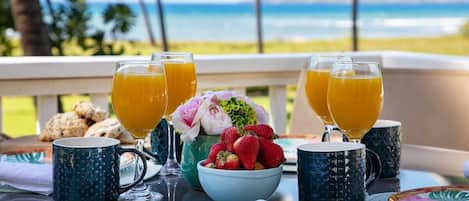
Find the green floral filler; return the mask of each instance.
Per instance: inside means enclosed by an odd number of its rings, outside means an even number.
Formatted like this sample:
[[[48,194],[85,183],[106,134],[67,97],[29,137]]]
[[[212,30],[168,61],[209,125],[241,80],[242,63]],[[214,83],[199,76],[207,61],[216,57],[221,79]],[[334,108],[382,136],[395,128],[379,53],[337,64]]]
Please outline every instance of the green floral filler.
[[[242,128],[246,125],[255,124],[257,123],[256,115],[256,111],[250,106],[245,102],[235,97],[230,98],[232,99],[226,100],[221,100],[220,102],[220,106],[224,109],[225,113],[229,115],[232,121],[233,126],[240,128]]]

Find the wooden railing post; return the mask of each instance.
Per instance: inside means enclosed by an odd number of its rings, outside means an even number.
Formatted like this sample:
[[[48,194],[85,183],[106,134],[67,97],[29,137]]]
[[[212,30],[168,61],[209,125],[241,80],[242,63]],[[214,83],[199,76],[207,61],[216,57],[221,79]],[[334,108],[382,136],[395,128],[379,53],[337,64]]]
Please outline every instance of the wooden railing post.
[[[104,110],[107,111],[109,110],[108,101],[108,94],[106,93],[94,93],[90,94],[90,99],[92,103]]]
[[[276,133],[282,134],[286,133],[287,116],[286,107],[286,101],[287,103],[286,94],[286,85],[279,85],[277,86],[271,86],[270,85],[269,90],[270,110],[272,122],[274,129]]]
[[[37,96],[37,110],[36,114],[37,116],[36,129],[36,133],[39,134],[44,127],[46,123],[53,115],[57,113],[57,107],[58,103],[57,99],[57,95],[40,95],[42,96]]]
[[[231,89],[236,92],[238,95],[242,95],[242,96],[246,95],[246,88],[244,87],[235,87]]]
[[[3,109],[2,102],[2,96],[0,96],[0,132],[3,132],[3,126],[2,128],[3,122],[3,114],[2,107]]]

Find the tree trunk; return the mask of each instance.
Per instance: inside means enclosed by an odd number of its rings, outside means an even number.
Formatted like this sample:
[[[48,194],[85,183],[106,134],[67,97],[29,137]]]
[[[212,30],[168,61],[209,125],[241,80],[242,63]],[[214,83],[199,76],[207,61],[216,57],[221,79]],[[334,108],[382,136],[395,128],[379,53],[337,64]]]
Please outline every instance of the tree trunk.
[[[151,30],[151,25],[148,13],[146,9],[146,7],[143,1],[144,0],[139,0],[139,4],[143,15],[147,31],[149,39],[152,45],[155,45],[155,40],[154,38],[152,28]]]
[[[165,21],[164,16],[164,10],[162,5],[161,0],[157,0],[156,3],[159,16],[159,23],[161,32],[162,46],[163,51],[169,51],[169,48],[166,35]]]
[[[23,56],[51,56],[51,48],[49,39],[47,29],[43,21],[41,7],[39,0],[11,0],[11,11],[14,19],[16,30],[20,32],[21,36],[21,43],[23,51]],[[60,96],[58,96],[58,111],[63,113],[63,108],[62,103],[60,100]],[[35,107],[37,107],[37,102],[34,98]]]
[[[24,56],[47,56],[51,55],[50,43],[48,38],[47,31],[45,24],[43,23],[40,2],[39,4],[39,0],[11,0],[11,4],[12,14],[14,18],[16,29],[20,32],[21,36],[21,43],[23,50]]]

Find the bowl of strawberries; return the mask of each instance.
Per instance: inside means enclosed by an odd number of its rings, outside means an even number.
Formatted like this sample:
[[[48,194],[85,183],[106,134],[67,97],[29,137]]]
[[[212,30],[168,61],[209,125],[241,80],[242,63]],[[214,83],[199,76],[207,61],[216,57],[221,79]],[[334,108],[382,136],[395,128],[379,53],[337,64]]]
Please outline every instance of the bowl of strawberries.
[[[223,201],[255,200],[262,199],[267,199],[274,193],[280,182],[282,171],[282,164],[285,159],[283,149],[277,144],[273,142],[275,135],[272,128],[268,125],[264,124],[259,124],[255,125],[249,125],[242,128],[231,127],[224,130],[220,137],[220,141],[212,145],[207,159],[200,161],[197,166],[199,179],[203,189],[212,200]]]

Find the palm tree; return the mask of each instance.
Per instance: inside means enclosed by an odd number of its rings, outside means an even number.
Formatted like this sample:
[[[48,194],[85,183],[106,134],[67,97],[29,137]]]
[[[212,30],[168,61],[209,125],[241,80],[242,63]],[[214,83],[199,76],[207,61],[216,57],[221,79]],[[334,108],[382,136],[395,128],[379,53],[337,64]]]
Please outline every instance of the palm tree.
[[[162,5],[161,0],[156,0],[156,4],[159,16],[159,22],[161,31],[162,47],[163,51],[169,51],[169,47],[167,42],[166,31],[165,25],[164,12]]]
[[[151,28],[151,25],[148,13],[146,9],[146,7],[143,1],[144,0],[139,0],[139,4],[144,17],[144,19],[146,26],[147,31],[150,41],[152,45],[155,45],[155,40],[153,34],[153,32]]]
[[[46,26],[43,21],[41,7],[39,0],[11,0],[11,12],[13,17],[16,30],[20,32],[21,36],[21,43],[23,51],[23,55],[28,56],[51,56],[51,47]],[[63,108],[60,96],[58,96],[58,111],[63,113]],[[37,107],[37,102],[34,97],[34,103]]]
[[[21,43],[23,50],[24,55],[31,56],[44,56],[51,55],[51,50],[46,27],[43,21],[39,0],[11,0],[11,9],[16,29],[20,32],[21,36]]]
[[[115,41],[117,39],[117,35],[122,34],[129,32],[131,28],[135,25],[136,16],[128,6],[124,4],[120,3],[119,4],[109,5],[105,10],[103,14],[104,21],[106,24],[110,23],[112,24],[111,33]]]

